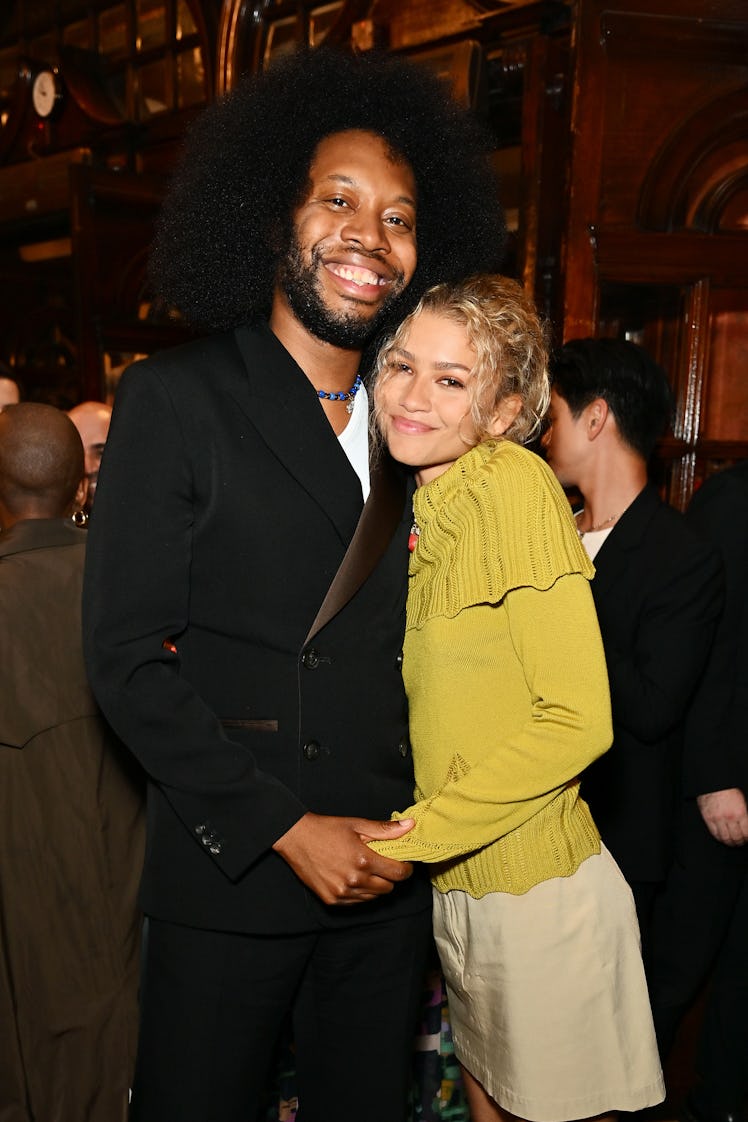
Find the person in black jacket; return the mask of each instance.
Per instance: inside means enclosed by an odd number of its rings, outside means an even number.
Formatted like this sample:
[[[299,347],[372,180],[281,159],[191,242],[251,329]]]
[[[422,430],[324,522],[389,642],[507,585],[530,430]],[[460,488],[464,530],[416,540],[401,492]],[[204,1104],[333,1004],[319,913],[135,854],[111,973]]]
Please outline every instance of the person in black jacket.
[[[563,486],[579,488],[585,505],[576,515],[579,534],[596,568],[592,589],[604,644],[611,691],[614,737],[611,750],[584,773],[581,790],[605,841],[633,890],[646,965],[648,960],[653,903],[672,862],[677,779],[685,716],[706,660],[722,604],[723,588],[720,560],[714,549],[699,539],[681,514],[663,502],[648,478],[648,460],[670,417],[671,395],[666,375],[644,349],[628,341],[611,339],[570,340],[553,359],[550,426],[544,438],[547,459]]]
[[[708,977],[710,981],[696,1062],[699,1079],[682,1113],[686,1122],[730,1122],[745,1118],[748,1092],[748,1049],[745,1022],[748,1005],[748,737],[746,726],[748,696],[748,460],[711,476],[694,496],[687,513],[689,524],[721,552],[726,576],[726,600],[711,655],[687,718],[682,771],[682,793],[677,854],[657,909],[654,928],[651,994],[659,1046],[664,1059],[670,1050],[679,1023]]]
[[[287,1013],[292,1012],[300,1098],[305,1122],[399,1122],[405,1115],[414,1026],[430,932],[430,890],[408,865],[369,851],[366,838],[395,836],[409,827],[383,820],[412,796],[413,776],[401,671],[410,513],[406,481],[386,455],[369,457],[364,373],[375,340],[434,281],[498,264],[504,230],[485,137],[433,74],[393,57],[350,56],[322,48],[289,57],[243,84],[199,120],[164,209],[153,253],[152,276],[161,298],[211,335],[139,363],[125,374],[115,403],[89,534],[85,621],[90,676],[102,709],[149,774],[149,837],[141,897],[148,920],[141,1033],[131,1116],[139,1122],[249,1122],[258,1108],[276,1039]]]

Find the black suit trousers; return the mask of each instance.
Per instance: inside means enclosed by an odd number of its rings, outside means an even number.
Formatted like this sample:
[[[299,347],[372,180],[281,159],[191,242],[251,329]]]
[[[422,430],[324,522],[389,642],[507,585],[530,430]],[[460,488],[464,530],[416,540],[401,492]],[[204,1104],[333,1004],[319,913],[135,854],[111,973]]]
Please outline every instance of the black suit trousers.
[[[699,1043],[696,1066],[700,1081],[694,1096],[697,1107],[707,1114],[736,1114],[748,1107],[748,1037],[745,1026],[746,1011],[748,1007],[748,868],[743,874],[736,904],[731,916],[726,936],[720,948],[711,980]]]
[[[742,848],[728,847],[712,838],[703,822],[695,800],[691,799],[682,804],[676,857],[655,910],[650,981],[652,1008],[661,1054],[665,1059],[673,1043],[678,1025],[706,980],[711,978],[700,1042],[699,1071],[712,1096],[728,1099],[721,1108],[715,1101],[711,1109],[734,1110],[748,1087],[748,1054],[745,1043],[745,1011],[748,1006],[748,853]]]
[[[254,1122],[265,1100],[278,1038],[290,1012],[292,1016],[300,1103],[299,1122],[404,1122],[413,1060],[413,1042],[430,942],[430,911],[380,922],[294,935],[253,935],[206,931],[148,919],[142,991],[142,1022],[131,1114],[132,1122]]]

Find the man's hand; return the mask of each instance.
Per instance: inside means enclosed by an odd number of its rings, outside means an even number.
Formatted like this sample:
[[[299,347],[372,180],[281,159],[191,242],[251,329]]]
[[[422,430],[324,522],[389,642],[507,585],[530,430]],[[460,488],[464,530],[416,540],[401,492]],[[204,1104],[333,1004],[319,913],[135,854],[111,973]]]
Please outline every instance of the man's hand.
[[[408,832],[415,825],[412,819],[397,821],[375,821],[362,818],[326,816],[308,812],[273,845],[273,849],[286,861],[296,874],[324,903],[343,905],[361,903],[391,892],[395,884],[408,878],[412,873],[412,864],[380,856],[366,846],[366,840],[394,839]]]
[[[743,792],[738,788],[732,788],[701,795],[697,797],[697,803],[703,819],[709,831],[715,839],[729,846],[740,846],[748,842],[748,810]]]

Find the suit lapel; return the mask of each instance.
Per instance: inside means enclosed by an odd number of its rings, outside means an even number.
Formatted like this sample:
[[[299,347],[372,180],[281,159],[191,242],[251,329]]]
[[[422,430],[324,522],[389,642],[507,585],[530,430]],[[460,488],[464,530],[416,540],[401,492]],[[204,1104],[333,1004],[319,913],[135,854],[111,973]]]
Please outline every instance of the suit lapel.
[[[405,496],[405,480],[386,451],[373,455],[370,471],[371,489],[351,542],[306,638],[306,644],[344,607],[371,574],[386,550],[403,515]]]
[[[372,573],[388,547],[403,516],[406,492],[405,479],[386,451],[372,454],[370,469],[371,491],[362,512],[361,483],[318,403],[314,391],[302,371],[265,324],[237,328],[235,337],[247,376],[232,378],[227,366],[227,390],[282,463],[326,513],[338,531],[346,551],[307,636],[306,643],[339,612]]]
[[[644,488],[621,518],[598,552],[594,560],[595,574],[592,584],[595,597],[604,597],[625,573],[628,563],[629,551],[639,547],[653,515],[659,504],[659,499],[655,488],[649,485]]]
[[[246,378],[232,379],[229,392],[278,459],[325,512],[335,527],[345,548],[352,539],[362,508],[360,481],[319,405],[314,389],[296,363],[265,324],[239,327],[234,335],[246,369]]]

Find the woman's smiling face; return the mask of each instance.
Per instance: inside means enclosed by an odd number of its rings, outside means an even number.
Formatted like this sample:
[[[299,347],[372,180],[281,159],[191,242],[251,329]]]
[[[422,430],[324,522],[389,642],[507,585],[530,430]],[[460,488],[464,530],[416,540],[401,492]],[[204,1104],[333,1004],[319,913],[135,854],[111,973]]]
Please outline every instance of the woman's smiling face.
[[[464,325],[444,315],[424,309],[412,321],[402,345],[391,352],[387,371],[377,390],[380,424],[392,455],[395,459],[416,469],[416,480],[420,486],[441,475],[463,454],[478,442],[478,435],[471,414],[473,370],[477,357]]]

